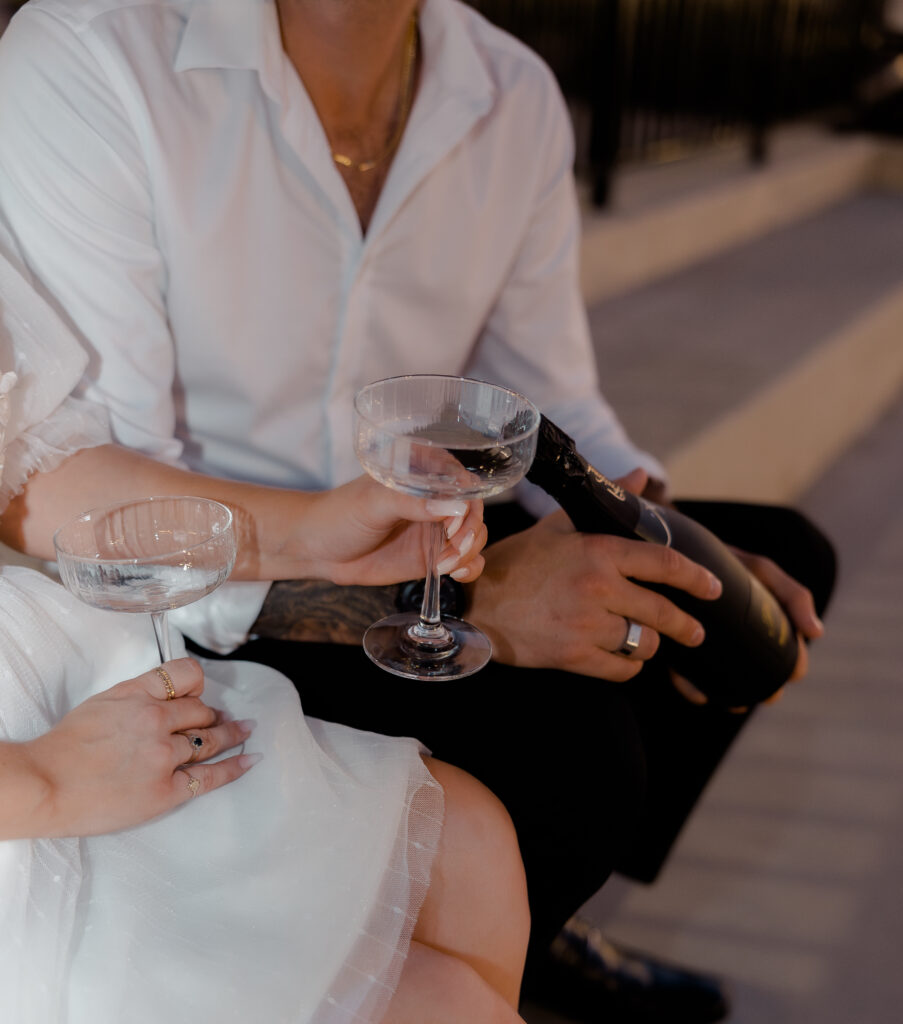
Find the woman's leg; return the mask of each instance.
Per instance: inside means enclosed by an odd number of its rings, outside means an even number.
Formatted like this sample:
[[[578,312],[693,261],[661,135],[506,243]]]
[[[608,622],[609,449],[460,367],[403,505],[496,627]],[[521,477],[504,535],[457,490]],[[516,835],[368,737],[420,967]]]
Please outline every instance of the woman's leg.
[[[409,952],[397,989],[381,1024],[525,1024],[516,1010],[471,967],[453,954],[442,952],[414,940],[411,944]]]
[[[521,1020],[516,1012],[529,932],[529,914],[524,873],[513,825],[500,801],[479,782],[455,767],[429,758],[428,767],[445,792],[445,817],[440,845],[433,865],[430,888],[414,931],[412,944],[397,990],[384,1019],[385,1024],[515,1024]]]

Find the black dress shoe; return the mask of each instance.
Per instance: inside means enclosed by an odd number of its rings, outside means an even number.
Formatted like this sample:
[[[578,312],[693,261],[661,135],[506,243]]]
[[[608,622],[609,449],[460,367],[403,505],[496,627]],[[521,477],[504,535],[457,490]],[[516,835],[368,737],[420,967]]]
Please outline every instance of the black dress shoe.
[[[643,954],[624,950],[606,940],[600,929],[579,918],[573,918],[553,942],[547,964],[531,973],[525,997],[531,1001],[587,1024],[710,1024],[723,1019],[729,1013],[729,1003],[723,984],[715,978],[656,960]]]

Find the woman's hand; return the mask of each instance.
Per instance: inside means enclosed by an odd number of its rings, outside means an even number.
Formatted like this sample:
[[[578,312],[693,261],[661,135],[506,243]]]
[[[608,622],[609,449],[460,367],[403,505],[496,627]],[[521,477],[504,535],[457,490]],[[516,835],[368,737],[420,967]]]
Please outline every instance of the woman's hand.
[[[444,501],[421,499],[392,490],[364,475],[341,487],[313,496],[285,549],[285,555],[291,560],[293,547],[303,549],[307,563],[305,575],[329,580],[337,584],[384,585],[422,577],[426,574],[426,551],[432,523],[443,524],[446,541],[439,555],[439,570],[463,582],[473,581],[481,574],[484,564],[481,552],[487,541],[486,528],[482,520],[482,501]]]
[[[5,750],[17,753],[17,768],[24,769],[38,782],[36,806],[16,832],[21,836],[40,837],[100,834],[136,825],[238,778],[259,760],[259,755],[236,755],[213,764],[199,763],[241,743],[250,735],[252,722],[225,721],[200,699],[205,683],[199,663],[187,658],[167,663],[94,696],[71,711],[51,731],[28,743],[7,745]],[[168,698],[167,676],[171,682],[172,698]]]

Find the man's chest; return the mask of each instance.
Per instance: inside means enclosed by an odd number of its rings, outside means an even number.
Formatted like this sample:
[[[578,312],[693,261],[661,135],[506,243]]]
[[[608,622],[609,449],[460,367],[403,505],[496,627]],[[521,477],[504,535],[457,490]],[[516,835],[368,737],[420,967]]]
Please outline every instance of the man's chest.
[[[516,225],[500,216],[488,195],[480,195],[464,169],[439,165],[408,194],[393,193],[392,170],[385,184],[376,179],[349,190],[333,168],[336,189],[324,186],[318,175],[279,140],[261,136],[249,126],[243,138],[222,140],[211,146],[222,158],[185,161],[180,176],[164,183],[165,201],[157,204],[158,235],[168,275],[167,310],[176,338],[191,336],[193,350],[202,338],[206,348],[253,336],[256,350],[283,360],[302,354],[307,362],[334,365],[335,353],[352,345],[356,358],[374,350],[384,356],[443,346],[470,350],[505,281],[516,245]],[[357,220],[359,209],[367,214],[371,228],[362,236]],[[393,204],[391,215],[381,216],[385,202]]]

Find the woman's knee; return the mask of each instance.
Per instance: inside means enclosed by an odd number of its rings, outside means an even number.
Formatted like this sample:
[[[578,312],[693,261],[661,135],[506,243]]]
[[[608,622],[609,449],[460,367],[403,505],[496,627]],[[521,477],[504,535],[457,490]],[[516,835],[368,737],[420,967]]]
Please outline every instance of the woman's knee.
[[[445,828],[449,842],[485,865],[487,857],[508,869],[513,864],[517,866],[516,874],[523,875],[516,832],[510,816],[501,801],[484,785],[471,775],[447,763],[428,758],[427,763],[431,772],[443,788],[445,795]]]
[[[515,1010],[470,966],[455,956],[413,941],[397,989],[384,1019],[384,1024],[506,1024],[524,1024]]]
[[[500,911],[503,905],[512,929],[525,933],[529,931],[529,913],[526,894],[526,881],[515,829],[508,813],[501,801],[486,787],[471,775],[445,762],[427,758],[429,769],[445,791],[445,818],[442,843],[443,857],[438,869],[448,878],[450,871],[458,874],[467,888],[491,900],[485,911],[491,914],[493,902]]]

